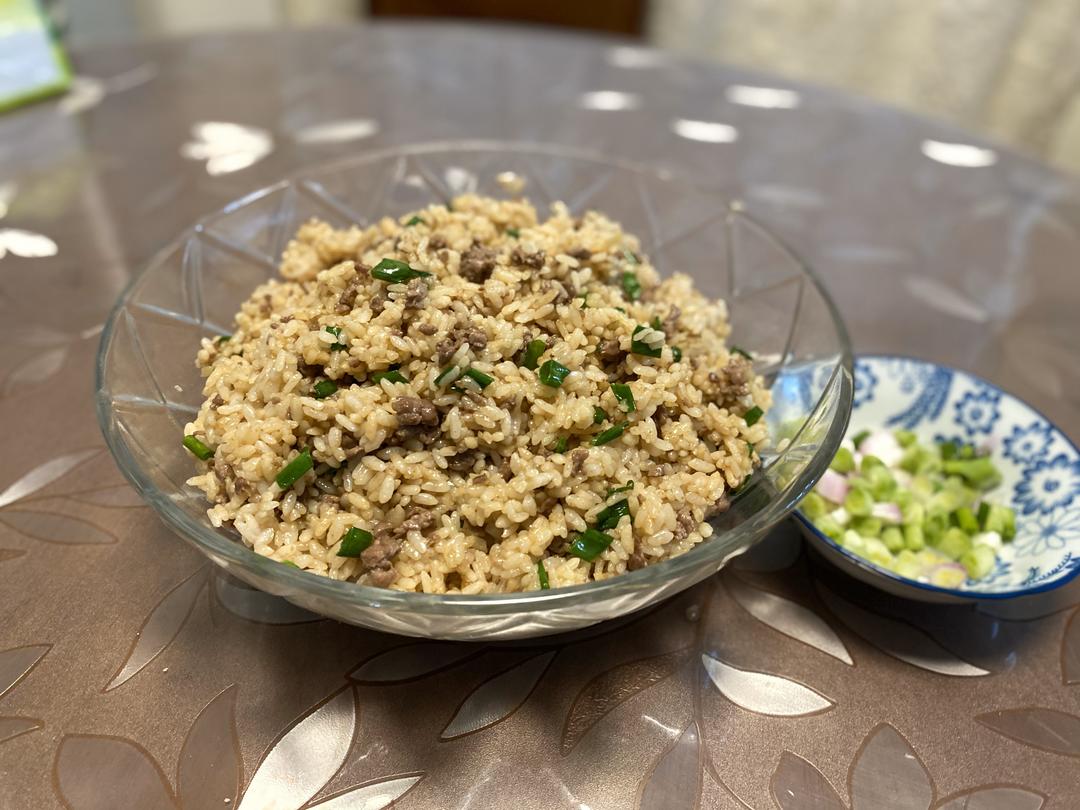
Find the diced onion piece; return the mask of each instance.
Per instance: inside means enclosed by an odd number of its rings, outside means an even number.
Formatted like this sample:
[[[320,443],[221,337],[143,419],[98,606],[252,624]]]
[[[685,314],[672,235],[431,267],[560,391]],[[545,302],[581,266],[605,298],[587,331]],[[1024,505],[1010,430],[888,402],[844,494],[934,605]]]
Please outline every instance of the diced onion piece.
[[[999,552],[1003,546],[1002,536],[996,531],[990,531],[977,533],[971,538],[974,545],[984,545],[989,547]]]
[[[892,524],[898,524],[902,522],[902,513],[900,508],[896,503],[887,502],[885,503],[875,503],[871,510],[871,516]]]
[[[815,488],[819,494],[830,502],[839,504],[843,502],[848,493],[850,486],[848,482],[844,476],[831,469],[827,469],[822,476]]]
[[[903,454],[903,449],[892,433],[885,430],[875,430],[860,444],[859,449],[862,454],[877,456],[887,467],[895,467],[899,462]]]

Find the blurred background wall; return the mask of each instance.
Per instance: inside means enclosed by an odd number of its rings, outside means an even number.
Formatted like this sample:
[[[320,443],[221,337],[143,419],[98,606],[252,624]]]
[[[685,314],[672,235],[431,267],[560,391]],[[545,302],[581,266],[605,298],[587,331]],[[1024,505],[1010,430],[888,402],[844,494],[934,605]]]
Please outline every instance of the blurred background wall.
[[[1080,174],[1080,0],[181,0],[55,0],[47,4],[72,48],[123,39],[192,35],[199,32],[297,26],[360,24],[374,18],[451,18],[540,24],[633,37],[657,46],[804,81],[834,86],[959,124]]]

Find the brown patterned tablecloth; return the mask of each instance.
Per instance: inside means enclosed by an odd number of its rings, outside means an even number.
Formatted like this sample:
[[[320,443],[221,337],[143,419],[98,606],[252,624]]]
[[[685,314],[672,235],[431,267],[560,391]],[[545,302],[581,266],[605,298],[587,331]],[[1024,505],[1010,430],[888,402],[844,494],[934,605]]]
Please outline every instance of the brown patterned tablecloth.
[[[729,190],[817,265],[841,306],[858,350],[915,354],[975,371],[1028,399],[1076,439],[1080,428],[1080,183],[938,124],[839,95],[597,39],[490,29],[389,27],[206,38],[76,53],[78,82],[66,98],[0,116],[0,424],[4,425],[0,500],[0,808],[148,808],[402,808],[808,808],[998,810],[1080,807],[1080,582],[1043,597],[979,607],[930,607],[869,593],[808,554],[790,524],[713,579],[646,614],[566,638],[490,647],[412,641],[332,623],[233,582],[166,530],[125,484],[105,450],[94,418],[92,368],[100,327],[118,292],[149,256],[202,214],[298,168],[378,146],[472,136],[578,145],[691,174]]]

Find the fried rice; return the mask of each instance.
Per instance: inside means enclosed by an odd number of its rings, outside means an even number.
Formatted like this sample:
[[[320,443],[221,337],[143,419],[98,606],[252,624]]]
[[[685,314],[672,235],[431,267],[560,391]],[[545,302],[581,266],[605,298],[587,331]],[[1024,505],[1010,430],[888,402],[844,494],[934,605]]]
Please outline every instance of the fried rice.
[[[204,404],[186,430],[209,456],[189,483],[206,493],[214,526],[230,525],[257,554],[333,579],[427,593],[508,592],[573,585],[606,578],[681,554],[712,535],[709,517],[726,508],[728,496],[752,472],[768,434],[762,416],[771,399],[745,353],[725,347],[729,327],[725,303],[704,298],[688,276],[676,273],[662,280],[634,237],[598,211],[576,218],[560,203],[541,221],[531,203],[467,196],[369,226],[338,229],[316,219],[302,226],[283,254],[280,277],[258,287],[241,307],[232,336],[204,340],[196,361],[205,376]]]

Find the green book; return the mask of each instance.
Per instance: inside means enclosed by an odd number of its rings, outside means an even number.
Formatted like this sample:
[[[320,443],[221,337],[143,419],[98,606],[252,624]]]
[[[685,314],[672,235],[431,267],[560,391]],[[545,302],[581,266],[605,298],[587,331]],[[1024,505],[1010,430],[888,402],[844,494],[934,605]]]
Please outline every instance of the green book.
[[[0,0],[0,112],[39,99],[65,91],[71,83],[71,71],[66,55],[54,36],[48,21],[41,9],[34,0]]]

